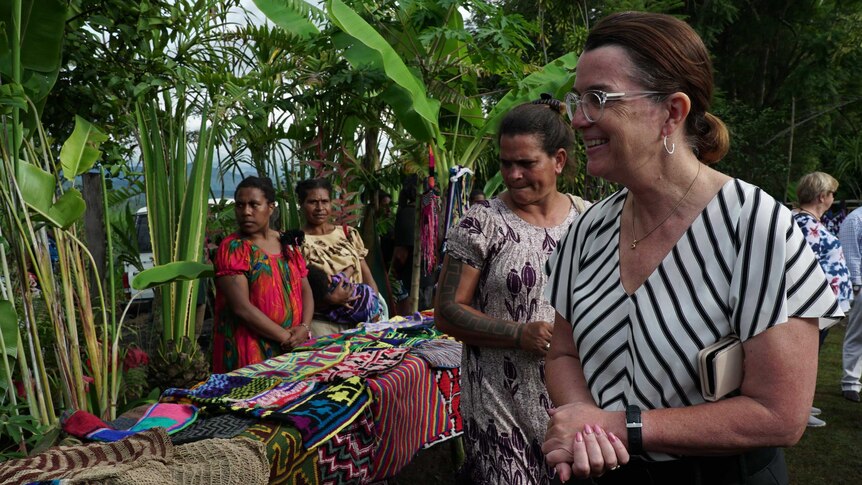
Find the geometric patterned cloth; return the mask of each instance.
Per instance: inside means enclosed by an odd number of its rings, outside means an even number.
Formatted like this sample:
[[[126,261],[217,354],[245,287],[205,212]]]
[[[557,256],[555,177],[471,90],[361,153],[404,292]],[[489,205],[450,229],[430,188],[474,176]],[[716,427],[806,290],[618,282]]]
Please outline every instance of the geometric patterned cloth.
[[[349,426],[323,443],[318,448],[318,466],[322,485],[330,485],[369,483],[372,477],[373,456],[378,452],[379,439],[375,432],[374,418],[369,408],[366,408],[362,415]]]
[[[260,377],[269,376],[291,381],[300,381],[314,374],[325,370],[339,363],[347,356],[348,352],[340,348],[334,351],[322,350],[300,351],[282,354],[262,362],[231,371],[227,375],[242,376],[256,376]]]
[[[265,453],[270,467],[269,484],[301,484],[316,485],[321,483],[316,450],[308,450],[302,446],[302,440],[299,431],[287,424],[269,420],[263,420],[257,422],[241,433],[236,437],[262,442],[265,446]]]
[[[319,337],[288,353],[223,374],[212,375],[207,381],[191,389],[169,389],[163,393],[161,401],[193,403],[210,415],[230,412],[235,416],[259,420],[236,436],[264,442],[270,466],[270,483],[324,484],[363,483],[384,479],[398,472],[420,448],[462,434],[459,406],[460,392],[458,368],[460,345],[434,328],[433,314],[418,314],[412,318],[365,324],[349,332]],[[237,432],[237,423],[226,422],[232,434]]]
[[[223,374],[214,374],[205,383],[193,389],[168,388],[162,396],[163,400],[188,400],[201,406],[247,414],[260,418],[275,419],[293,424],[302,434],[304,447],[311,449],[346,426],[368,405],[370,394],[361,377],[353,377],[334,383],[288,382],[272,377],[248,377]]]
[[[128,429],[116,429],[109,426],[97,417],[83,410],[77,410],[64,416],[62,420],[62,427],[64,431],[77,437],[97,441],[110,442],[117,441],[139,432],[158,427],[165,428],[168,434],[173,434],[188,426],[196,420],[199,410],[194,406],[185,404],[157,403],[150,406],[143,415]]]
[[[171,441],[174,445],[178,445],[213,438],[233,438],[258,422],[257,418],[251,417],[243,417],[235,414],[227,413],[213,416],[199,415],[197,420],[190,426],[170,436]]]
[[[374,466],[374,479],[381,479],[394,475],[409,463],[421,446],[444,432],[448,423],[448,418],[442,397],[437,388],[433,374],[425,361],[412,355],[407,355],[400,366],[387,373],[368,380],[368,384],[376,398],[372,405],[376,432],[381,443],[385,443],[385,452],[376,454]]]
[[[300,433],[289,425],[272,421],[259,421],[237,437],[263,442],[270,467],[269,483],[276,485],[296,484],[301,485],[331,485],[369,483],[372,470],[372,458],[375,452],[377,440],[374,430],[373,415],[368,407],[352,423],[314,450],[310,451],[302,447]]]
[[[460,367],[463,344],[453,339],[442,339],[428,340],[416,346],[411,349],[411,354],[421,357],[433,368],[451,369]]]
[[[307,380],[315,382],[330,382],[355,376],[368,377],[387,372],[392,369],[400,363],[409,349],[405,348],[387,348],[352,352],[341,362],[327,369],[310,376]]]
[[[448,422],[443,432],[423,445],[423,448],[427,448],[452,438],[459,436],[463,433],[463,424],[460,409],[460,396],[461,392],[460,379],[460,368],[454,368],[452,369],[435,369],[435,374],[434,378],[438,389],[442,397],[448,418]]]

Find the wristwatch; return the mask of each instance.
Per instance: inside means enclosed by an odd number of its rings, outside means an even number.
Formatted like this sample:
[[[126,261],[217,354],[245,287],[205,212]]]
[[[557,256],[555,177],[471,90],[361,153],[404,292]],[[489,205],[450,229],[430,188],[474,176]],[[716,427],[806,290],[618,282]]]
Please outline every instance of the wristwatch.
[[[641,410],[637,405],[628,405],[626,409],[626,423],[628,442],[628,450],[631,455],[643,455],[642,431]]]

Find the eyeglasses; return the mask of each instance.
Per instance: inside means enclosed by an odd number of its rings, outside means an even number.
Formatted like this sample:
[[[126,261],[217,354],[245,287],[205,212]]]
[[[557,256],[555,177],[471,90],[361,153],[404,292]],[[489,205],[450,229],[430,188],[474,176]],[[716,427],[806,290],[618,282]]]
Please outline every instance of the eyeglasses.
[[[565,100],[566,110],[570,120],[574,120],[576,111],[579,105],[582,112],[587,120],[592,123],[596,123],[602,118],[606,102],[638,97],[663,94],[659,92],[651,91],[623,92],[608,93],[600,90],[589,90],[580,95],[572,92],[567,93]]]

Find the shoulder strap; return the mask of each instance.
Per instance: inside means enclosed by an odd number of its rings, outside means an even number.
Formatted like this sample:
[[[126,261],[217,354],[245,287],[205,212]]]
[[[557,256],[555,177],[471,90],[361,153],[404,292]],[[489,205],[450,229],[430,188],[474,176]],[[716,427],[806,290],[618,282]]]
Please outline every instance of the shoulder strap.
[[[348,227],[346,224],[342,225],[342,226],[345,237],[345,238],[349,239],[349,234]]]
[[[583,213],[585,209],[585,204],[584,200],[580,197],[572,194],[566,194],[570,199],[573,205],[579,214]]]

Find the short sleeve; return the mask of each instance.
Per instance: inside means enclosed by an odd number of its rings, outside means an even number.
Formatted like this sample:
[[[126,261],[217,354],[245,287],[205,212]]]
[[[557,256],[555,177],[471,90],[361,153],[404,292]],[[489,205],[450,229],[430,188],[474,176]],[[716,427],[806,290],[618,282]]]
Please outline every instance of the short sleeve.
[[[217,250],[215,262],[216,277],[237,275],[247,273],[250,269],[250,263],[251,249],[250,244],[235,235],[232,235],[222,241]]]
[[[794,220],[790,211],[757,188],[746,201],[741,209],[738,231],[739,241],[738,255],[733,270],[730,289],[731,324],[739,336],[744,341],[778,324],[784,323],[791,317],[814,318],[840,318],[843,314],[815,255],[807,243],[801,230]]]
[[[497,227],[492,208],[487,200],[473,205],[450,233],[447,240],[447,255],[480,270],[484,267],[489,255],[489,249],[492,245]]]
[[[346,226],[348,231],[347,237],[349,241],[354,248],[359,258],[362,259],[366,257],[369,251],[366,248],[359,232],[357,229],[351,226]]]
[[[289,262],[291,263],[292,269],[298,272],[299,278],[304,278],[308,276],[308,271],[307,264],[299,248],[293,245],[285,246],[285,252]]]

